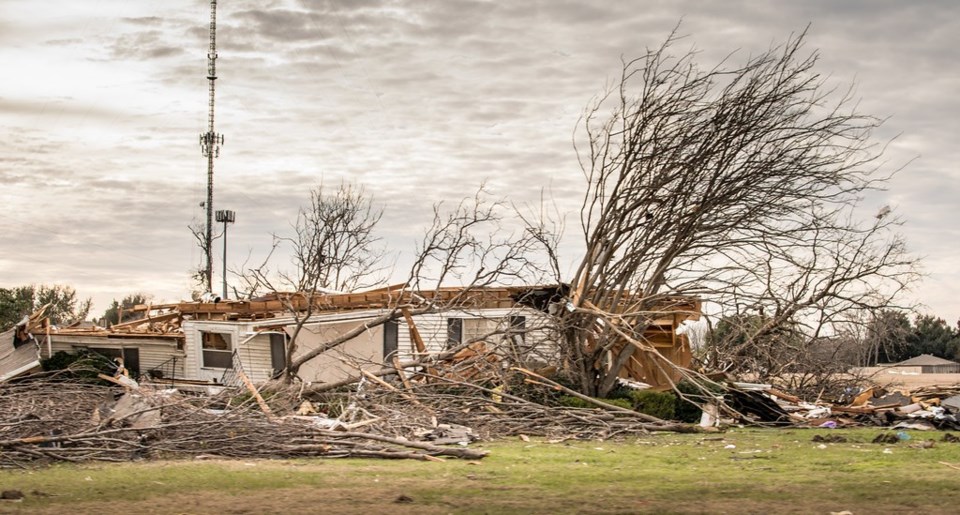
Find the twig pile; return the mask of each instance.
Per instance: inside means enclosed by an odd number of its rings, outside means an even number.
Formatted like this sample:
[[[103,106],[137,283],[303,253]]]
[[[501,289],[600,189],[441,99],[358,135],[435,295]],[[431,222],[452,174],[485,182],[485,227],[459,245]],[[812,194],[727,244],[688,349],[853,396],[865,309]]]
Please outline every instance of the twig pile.
[[[693,432],[699,428],[692,425],[661,420],[635,411],[605,404],[601,401],[581,396],[584,400],[597,403],[597,409],[578,408],[557,406],[555,402],[545,402],[546,398],[562,388],[568,393],[574,393],[543,377],[522,369],[517,369],[538,379],[525,381],[520,387],[526,391],[522,397],[502,390],[487,388],[479,384],[432,376],[433,382],[415,383],[402,390],[382,382],[364,386],[362,394],[351,397],[352,402],[377,420],[369,426],[383,433],[411,437],[423,434],[425,428],[437,427],[438,423],[459,425],[471,428],[477,437],[485,439],[523,435],[568,439],[604,439],[648,433],[654,431]]]
[[[692,426],[676,423],[654,425],[625,413],[596,409],[549,406],[538,403],[505,397],[501,400],[480,396],[472,392],[430,391],[430,384],[416,391],[417,404],[412,404],[398,392],[383,392],[369,395],[360,403],[369,413],[380,418],[371,428],[380,432],[404,436],[415,435],[437,423],[470,427],[478,438],[487,439],[524,435],[561,439],[604,439],[645,434],[653,430],[688,432],[695,430]]]
[[[125,393],[119,388],[69,382],[31,381],[0,384],[0,467],[8,468],[53,461],[126,461],[138,459],[216,457],[240,458],[355,457],[398,458],[428,460],[443,456],[471,459],[483,458],[486,452],[460,447],[445,447],[370,433],[332,430],[317,426],[310,417],[268,418],[250,398],[232,406],[233,398],[193,397],[174,392],[144,390]]]

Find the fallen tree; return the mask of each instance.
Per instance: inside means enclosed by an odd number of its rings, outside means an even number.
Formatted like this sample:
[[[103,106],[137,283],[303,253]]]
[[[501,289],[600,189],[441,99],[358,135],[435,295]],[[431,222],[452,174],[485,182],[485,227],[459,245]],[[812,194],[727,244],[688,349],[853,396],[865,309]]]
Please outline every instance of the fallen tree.
[[[915,260],[896,231],[900,221],[887,206],[873,218],[861,216],[864,194],[883,187],[890,175],[882,170],[882,151],[871,135],[883,120],[859,113],[850,92],[832,90],[814,69],[818,54],[804,50],[802,33],[736,64],[734,54],[713,68],[698,65],[695,50],[675,53],[678,37],[673,33],[662,45],[635,59],[625,60],[619,82],[587,108],[575,138],[586,183],[580,215],[585,253],[570,281],[569,307],[559,315],[566,361],[580,393],[602,397],[612,390],[637,350],[654,351],[642,336],[662,310],[679,297],[698,297],[711,304],[721,317],[760,312],[763,321],[745,333],[742,353],[765,352],[764,344],[780,341],[769,336],[800,324],[809,343],[863,311],[885,308],[917,277]],[[710,363],[747,373],[749,361],[730,359],[719,346]],[[669,360],[658,359],[663,368],[672,366]]]

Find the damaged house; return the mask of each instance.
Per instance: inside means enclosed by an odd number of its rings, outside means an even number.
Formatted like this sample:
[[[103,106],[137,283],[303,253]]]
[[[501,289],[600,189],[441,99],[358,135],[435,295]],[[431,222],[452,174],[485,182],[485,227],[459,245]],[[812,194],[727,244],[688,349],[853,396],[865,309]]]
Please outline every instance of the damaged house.
[[[358,335],[304,363],[297,375],[307,383],[330,383],[396,362],[408,362],[463,346],[469,355],[482,355],[481,364],[505,361],[532,366],[562,366],[551,314],[563,307],[563,286],[461,289],[444,287],[430,292],[412,292],[393,287],[348,294],[301,295],[289,294],[284,303],[277,293],[258,299],[212,303],[194,302],[136,308],[143,318],[106,328],[49,328],[40,315],[30,326],[35,340],[14,348],[14,334],[4,334],[0,352],[0,374],[5,379],[39,368],[39,360],[60,351],[90,350],[110,359],[122,357],[129,371],[159,382],[235,385],[240,371],[256,384],[274,378],[286,365],[286,348],[298,324],[291,307],[310,313],[298,334],[293,360],[353,330]],[[676,331],[682,322],[699,317],[699,300],[688,299],[671,303],[643,334],[661,356],[679,367],[688,367],[692,358],[688,339]],[[676,372],[658,365],[651,352],[638,349],[620,375],[658,387],[666,387],[678,378]],[[444,308],[395,311],[397,307],[419,303]],[[385,323],[374,323],[390,312],[398,315]]]
[[[150,371],[167,370],[170,376],[183,377],[183,335],[179,328],[180,316],[174,309],[174,305],[159,306],[141,306],[138,313],[145,318],[114,325],[108,329],[100,327],[58,327],[51,325],[42,310],[28,317],[14,328],[0,336],[0,382],[21,375],[40,370],[42,360],[51,358],[59,352],[70,354],[86,352],[101,356],[107,360],[122,358],[126,368],[135,376]]]

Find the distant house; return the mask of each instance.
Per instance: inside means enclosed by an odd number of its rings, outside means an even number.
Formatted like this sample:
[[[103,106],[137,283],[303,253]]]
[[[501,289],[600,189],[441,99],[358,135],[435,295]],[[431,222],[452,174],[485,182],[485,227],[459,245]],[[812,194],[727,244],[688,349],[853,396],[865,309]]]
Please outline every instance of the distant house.
[[[927,354],[923,354],[912,358],[908,359],[890,366],[906,371],[925,374],[936,373],[960,373],[960,363]]]

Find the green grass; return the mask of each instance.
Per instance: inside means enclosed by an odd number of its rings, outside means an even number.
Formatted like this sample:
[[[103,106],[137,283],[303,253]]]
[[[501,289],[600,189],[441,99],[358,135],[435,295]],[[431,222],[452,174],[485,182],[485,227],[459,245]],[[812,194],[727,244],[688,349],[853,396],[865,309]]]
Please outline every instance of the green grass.
[[[27,496],[21,503],[0,501],[0,512],[19,511],[41,512],[106,513],[116,509],[134,513],[506,513],[823,513],[849,510],[855,513],[953,513],[960,502],[960,471],[941,462],[960,466],[960,444],[941,442],[942,433],[910,432],[912,439],[891,446],[869,443],[881,430],[771,430],[739,429],[720,434],[660,434],[614,442],[584,442],[506,441],[484,445],[492,454],[480,462],[449,460],[443,463],[375,460],[282,460],[151,462],[112,464],[59,465],[37,470],[0,472],[0,490],[19,489]],[[819,444],[810,440],[817,434],[846,436],[847,443]],[[937,440],[931,449],[918,444],[927,439]],[[401,495],[412,499],[408,502],[396,502]]]

